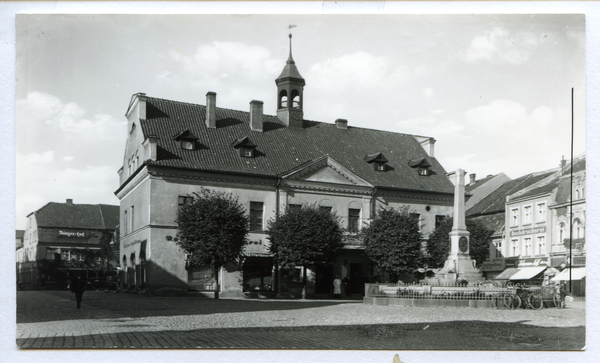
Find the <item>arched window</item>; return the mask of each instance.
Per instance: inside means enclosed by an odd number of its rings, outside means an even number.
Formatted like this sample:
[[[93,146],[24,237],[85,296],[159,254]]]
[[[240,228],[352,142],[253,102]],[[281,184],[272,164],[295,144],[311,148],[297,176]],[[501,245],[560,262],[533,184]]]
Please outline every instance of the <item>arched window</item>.
[[[559,226],[559,244],[562,244],[564,240],[566,232],[565,229],[565,225],[564,223],[560,223]]]
[[[292,108],[300,108],[300,96],[298,90],[294,89],[292,92],[291,96],[292,102]]]
[[[124,272],[127,268],[127,259],[125,255],[124,254],[122,261],[122,269]]]
[[[279,109],[283,108],[287,108],[288,102],[288,98],[287,91],[285,90],[281,90],[279,94],[279,98],[278,107]]]
[[[575,219],[573,225],[573,230],[574,238],[583,238],[584,236],[584,229],[582,224],[580,220],[579,219]]]

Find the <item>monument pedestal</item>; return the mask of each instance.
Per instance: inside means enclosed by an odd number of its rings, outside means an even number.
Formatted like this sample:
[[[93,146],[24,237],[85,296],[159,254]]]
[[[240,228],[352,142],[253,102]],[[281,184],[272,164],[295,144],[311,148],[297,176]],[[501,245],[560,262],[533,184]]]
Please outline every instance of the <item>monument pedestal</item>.
[[[469,233],[466,228],[465,221],[464,174],[464,170],[458,169],[456,173],[452,173],[448,176],[455,176],[454,215],[453,227],[450,233],[450,253],[443,267],[436,275],[442,283],[454,283],[458,280],[465,280],[469,282],[480,281],[485,280],[481,272],[475,266],[475,261],[470,257],[469,250]]]

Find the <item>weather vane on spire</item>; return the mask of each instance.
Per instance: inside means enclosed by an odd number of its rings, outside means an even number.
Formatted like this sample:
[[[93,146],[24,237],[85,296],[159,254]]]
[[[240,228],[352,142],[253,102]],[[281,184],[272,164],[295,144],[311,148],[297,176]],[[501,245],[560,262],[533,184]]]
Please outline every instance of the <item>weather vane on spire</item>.
[[[291,34],[291,29],[297,27],[297,25],[290,24],[289,26],[288,24],[289,34],[290,39],[292,35]]]

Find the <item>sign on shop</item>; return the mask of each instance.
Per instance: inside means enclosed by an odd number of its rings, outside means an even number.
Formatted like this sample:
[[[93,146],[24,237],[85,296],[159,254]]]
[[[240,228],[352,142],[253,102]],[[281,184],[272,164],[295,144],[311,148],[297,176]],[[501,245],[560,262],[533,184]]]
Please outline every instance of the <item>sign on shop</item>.
[[[501,260],[497,260],[499,261],[484,261],[481,266],[480,269],[483,270],[499,270],[503,268],[503,264]]]
[[[135,241],[127,243],[125,243],[124,242],[123,247],[126,248],[142,243],[142,241],[140,240],[135,240]]]
[[[521,260],[518,262],[518,266],[521,267],[536,267],[542,265],[548,265],[548,259],[546,258],[537,258],[535,259],[527,259]]]
[[[518,236],[520,236],[530,234],[543,233],[547,230],[545,226],[540,226],[542,227],[528,228],[516,230],[510,232],[511,237]]]
[[[61,237],[70,237],[81,238],[85,238],[86,236],[85,232],[72,232],[59,230],[58,232],[58,236]]]

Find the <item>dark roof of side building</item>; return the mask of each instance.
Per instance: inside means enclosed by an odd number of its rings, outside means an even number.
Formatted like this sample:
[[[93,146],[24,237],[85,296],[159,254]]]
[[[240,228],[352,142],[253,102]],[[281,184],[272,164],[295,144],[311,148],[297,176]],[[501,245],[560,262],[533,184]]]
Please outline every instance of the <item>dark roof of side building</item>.
[[[481,222],[488,230],[493,231],[492,236],[502,236],[504,231],[505,223],[505,213],[495,213],[497,214],[484,215],[476,216],[478,217],[468,218],[471,220],[475,220]]]
[[[489,181],[497,175],[488,175],[487,177],[477,180],[473,183],[470,183],[465,186],[465,191],[468,193],[477,188],[482,186],[484,184]]]
[[[519,178],[507,181],[468,210],[466,212],[466,216],[473,217],[480,215],[498,213],[505,211],[506,196],[513,194],[546,178],[557,172],[555,169],[540,172],[528,174]]]
[[[35,212],[36,220],[38,227],[53,227],[70,228],[93,229],[115,229],[119,222],[119,206],[100,204],[74,204],[50,202]]]
[[[418,140],[412,135],[348,126],[348,129],[338,129],[335,124],[304,120],[304,128],[287,127],[275,116],[263,115],[263,132],[251,131],[249,112],[216,108],[217,128],[208,128],[205,123],[205,106],[149,97],[146,106],[146,118],[139,121],[145,138],[152,136],[157,138],[157,161],[145,161],[149,165],[153,165],[185,169],[210,171],[272,177],[278,177],[291,170],[323,156],[327,155],[361,178],[377,187],[392,188],[428,192],[453,193],[454,187],[447,177],[445,171],[435,157],[428,156]],[[243,158],[231,144],[245,136],[256,146],[254,158]],[[197,150],[183,150],[174,137],[187,130],[197,137]],[[388,160],[386,172],[376,171],[373,166],[365,161],[365,156],[380,153]],[[416,169],[409,166],[410,161],[425,159],[431,166],[432,175],[422,176]]]

